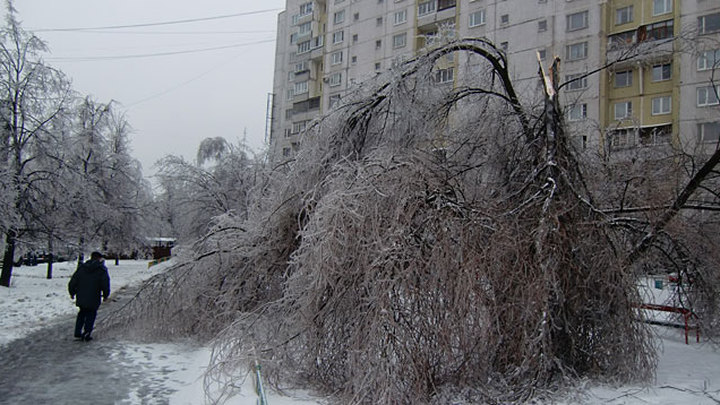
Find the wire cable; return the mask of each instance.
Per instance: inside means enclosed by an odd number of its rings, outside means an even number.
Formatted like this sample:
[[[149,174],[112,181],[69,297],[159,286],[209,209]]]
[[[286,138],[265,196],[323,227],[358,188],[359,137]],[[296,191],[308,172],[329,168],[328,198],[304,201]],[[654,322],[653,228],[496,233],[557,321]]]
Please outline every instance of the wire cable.
[[[144,58],[158,57],[205,52],[219,50],[230,49],[266,43],[274,42],[276,39],[269,39],[246,43],[242,43],[215,47],[194,49],[181,51],[161,52],[142,54],[127,55],[105,56],[68,57],[50,57],[44,59],[53,62],[82,62],[101,61]]]
[[[159,26],[182,24],[231,18],[243,16],[255,15],[260,14],[278,11],[282,9],[274,8],[276,9],[269,9],[245,12],[225,15],[207,17],[199,18],[149,23],[96,27],[86,27],[64,28],[33,29],[32,32],[66,32],[77,31],[100,30],[109,30],[144,27]]]

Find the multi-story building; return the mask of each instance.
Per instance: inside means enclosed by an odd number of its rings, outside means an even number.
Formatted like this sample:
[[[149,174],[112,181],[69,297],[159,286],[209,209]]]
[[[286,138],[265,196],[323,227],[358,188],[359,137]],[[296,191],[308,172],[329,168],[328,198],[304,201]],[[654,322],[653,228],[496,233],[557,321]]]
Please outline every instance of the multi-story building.
[[[720,115],[711,107],[718,104],[717,89],[710,84],[713,68],[720,65],[720,0],[706,0],[495,0],[287,0],[286,10],[279,15],[270,146],[270,156],[276,161],[291,156],[299,143],[299,135],[311,120],[326,111],[356,84],[429,46],[439,37],[485,37],[506,52],[516,89],[529,100],[537,97],[538,73],[537,56],[549,63],[556,54],[561,58],[562,95],[569,124],[576,130],[578,144],[604,151],[639,147],[671,142],[693,143],[717,140],[720,133]],[[458,82],[466,74],[471,74],[472,66],[456,56],[438,64],[435,79],[440,82]],[[626,55],[640,55],[624,61]],[[609,63],[609,68],[594,72]]]

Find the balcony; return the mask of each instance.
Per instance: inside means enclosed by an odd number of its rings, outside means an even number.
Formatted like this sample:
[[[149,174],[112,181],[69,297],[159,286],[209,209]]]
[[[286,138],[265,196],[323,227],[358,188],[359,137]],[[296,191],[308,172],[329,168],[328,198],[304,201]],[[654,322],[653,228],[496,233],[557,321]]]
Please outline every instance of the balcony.
[[[671,55],[673,51],[673,45],[674,31],[673,20],[668,20],[662,22],[641,26],[634,30],[613,34],[608,37],[608,45],[606,54],[608,61],[618,60],[632,55],[636,55],[635,59],[648,60],[665,59]]]

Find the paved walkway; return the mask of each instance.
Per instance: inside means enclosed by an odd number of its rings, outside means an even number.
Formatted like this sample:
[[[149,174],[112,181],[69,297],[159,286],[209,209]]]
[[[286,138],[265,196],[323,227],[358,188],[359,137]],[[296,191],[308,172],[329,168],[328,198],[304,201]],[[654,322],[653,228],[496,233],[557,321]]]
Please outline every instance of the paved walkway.
[[[95,340],[88,342],[77,341],[72,337],[75,320],[73,316],[60,319],[52,326],[34,333],[24,338],[13,341],[0,349],[0,404],[24,405],[53,404],[82,405],[86,404],[105,405],[138,403],[145,404],[166,404],[170,393],[162,383],[162,376],[152,375],[156,372],[132,361],[123,343],[98,333]],[[104,314],[119,307],[131,296],[132,290],[122,290],[112,296],[112,300],[102,306],[98,314],[98,323],[102,320]]]

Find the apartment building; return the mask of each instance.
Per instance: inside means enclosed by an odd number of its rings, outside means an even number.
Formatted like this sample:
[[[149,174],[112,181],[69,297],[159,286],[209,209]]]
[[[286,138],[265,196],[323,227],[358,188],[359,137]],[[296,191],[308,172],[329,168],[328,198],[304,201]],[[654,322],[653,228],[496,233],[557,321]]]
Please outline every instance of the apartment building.
[[[710,82],[716,62],[720,62],[720,0],[710,0],[482,0],[287,0],[286,10],[279,15],[274,81],[271,134],[269,141],[271,159],[279,160],[291,157],[299,145],[301,133],[312,119],[327,111],[355,85],[430,46],[441,37],[485,37],[507,53],[512,76],[519,92],[528,102],[538,97],[538,54],[548,65],[554,56],[561,57],[562,100],[578,146],[605,151],[649,146],[671,142],[693,143],[717,140],[720,133],[720,116],[717,112],[718,96]],[[439,62],[435,75],[438,82],[460,83],[464,76],[472,74],[472,64],[459,56]],[[633,50],[639,50],[641,56],[612,64],[609,69],[585,76],[611,61],[621,60]]]

